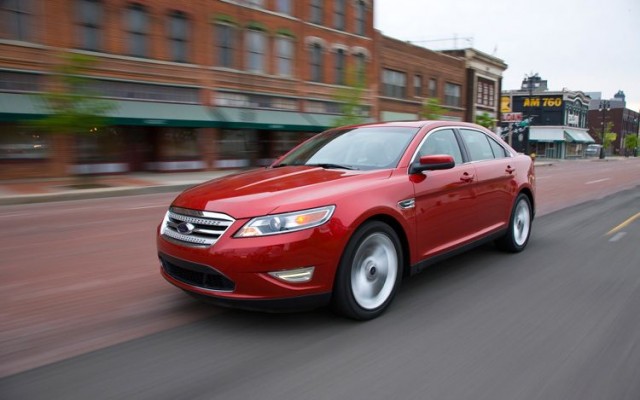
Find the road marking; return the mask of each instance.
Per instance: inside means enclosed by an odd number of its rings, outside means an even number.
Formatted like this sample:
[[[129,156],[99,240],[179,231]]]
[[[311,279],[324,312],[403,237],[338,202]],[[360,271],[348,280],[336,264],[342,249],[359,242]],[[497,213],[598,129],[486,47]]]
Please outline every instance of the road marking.
[[[614,234],[624,228],[630,224],[636,219],[640,218],[640,212],[638,212],[638,213],[629,218],[617,226],[610,230],[607,234],[608,235]]]
[[[603,179],[596,180],[592,181],[589,181],[584,184],[588,185],[598,183],[610,180],[610,178],[605,178]]]
[[[609,239],[609,242],[615,242],[619,240],[625,236],[626,234],[626,232],[619,232],[614,235],[614,236]]]

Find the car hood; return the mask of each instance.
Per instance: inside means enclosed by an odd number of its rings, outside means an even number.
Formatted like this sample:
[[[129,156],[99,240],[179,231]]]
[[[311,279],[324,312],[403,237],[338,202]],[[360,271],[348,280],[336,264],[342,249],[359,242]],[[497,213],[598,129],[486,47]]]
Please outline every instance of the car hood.
[[[225,213],[236,219],[255,217],[272,213],[292,211],[335,203],[336,198],[348,191],[356,191],[368,181],[375,181],[388,178],[392,170],[366,171],[354,171],[306,166],[291,166],[287,167],[254,170],[209,181],[185,191],[174,200],[173,206],[191,209]]]

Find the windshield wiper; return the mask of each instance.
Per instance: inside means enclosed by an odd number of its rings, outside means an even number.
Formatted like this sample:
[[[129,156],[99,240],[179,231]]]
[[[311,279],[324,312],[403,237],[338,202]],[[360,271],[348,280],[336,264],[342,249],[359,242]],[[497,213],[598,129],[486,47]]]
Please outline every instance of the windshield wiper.
[[[340,169],[353,170],[357,170],[357,168],[351,166],[339,164],[329,163],[319,163],[317,164],[307,164],[305,165],[312,166],[317,166],[326,169]]]

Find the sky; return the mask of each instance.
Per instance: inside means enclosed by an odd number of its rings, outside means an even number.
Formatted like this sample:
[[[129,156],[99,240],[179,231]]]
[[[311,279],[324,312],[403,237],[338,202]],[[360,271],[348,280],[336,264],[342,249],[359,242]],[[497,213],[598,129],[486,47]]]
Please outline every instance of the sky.
[[[414,43],[434,50],[471,47],[504,60],[509,68],[503,73],[503,90],[519,89],[526,74],[538,73],[548,84],[550,90],[579,90],[585,92],[602,92],[602,98],[609,99],[619,90],[625,91],[628,109],[640,111],[640,0],[634,0],[424,0],[375,0],[375,27],[385,35]]]

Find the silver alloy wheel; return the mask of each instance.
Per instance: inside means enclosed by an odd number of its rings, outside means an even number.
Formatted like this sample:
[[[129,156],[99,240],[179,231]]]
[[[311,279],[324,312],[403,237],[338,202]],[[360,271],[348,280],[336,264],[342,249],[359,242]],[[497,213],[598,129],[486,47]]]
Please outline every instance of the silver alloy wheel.
[[[516,206],[513,222],[513,237],[515,242],[517,246],[523,246],[526,242],[528,238],[530,232],[531,220],[531,214],[529,204],[525,199],[521,199]]]
[[[372,310],[382,305],[389,297],[393,291],[398,271],[398,256],[393,241],[385,234],[377,232],[366,237],[356,251],[351,268],[351,288],[353,296],[358,305],[367,310]]]

